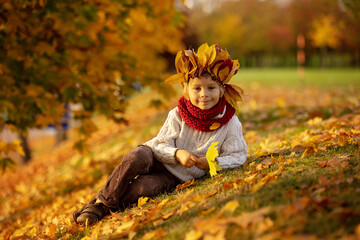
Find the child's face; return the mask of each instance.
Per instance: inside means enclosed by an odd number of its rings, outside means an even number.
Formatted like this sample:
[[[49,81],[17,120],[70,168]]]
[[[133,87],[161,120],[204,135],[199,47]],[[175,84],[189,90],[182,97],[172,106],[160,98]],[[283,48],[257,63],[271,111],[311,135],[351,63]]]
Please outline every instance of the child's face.
[[[188,88],[188,92],[191,103],[195,106],[203,110],[211,109],[213,107],[217,104],[220,98],[221,93],[219,85],[213,80],[212,80],[211,76],[203,76],[199,78],[193,78],[189,80]]]

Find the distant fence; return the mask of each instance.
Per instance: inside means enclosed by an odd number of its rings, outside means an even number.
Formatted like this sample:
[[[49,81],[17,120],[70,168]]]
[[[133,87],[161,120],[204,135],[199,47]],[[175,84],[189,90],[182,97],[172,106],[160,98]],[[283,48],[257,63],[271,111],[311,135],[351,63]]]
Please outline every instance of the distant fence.
[[[355,67],[360,67],[360,61],[355,59],[349,54],[329,53],[324,56],[320,54],[313,54],[310,56],[306,56],[305,67],[309,67],[320,68],[322,67],[327,68]],[[239,57],[240,66],[243,67],[297,67],[298,63],[297,64],[296,54],[290,56],[268,55],[261,55],[256,56],[254,55],[246,57]]]

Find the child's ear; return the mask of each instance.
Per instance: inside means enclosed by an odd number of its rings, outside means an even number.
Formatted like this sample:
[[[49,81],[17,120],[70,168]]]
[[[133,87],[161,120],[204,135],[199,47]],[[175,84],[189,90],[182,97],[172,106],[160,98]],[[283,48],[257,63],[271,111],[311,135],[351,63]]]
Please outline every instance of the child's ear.
[[[189,100],[190,98],[189,97],[188,90],[185,88],[183,88],[183,95],[185,98],[185,99]]]
[[[190,98],[189,99],[188,88],[188,84],[186,84],[183,82],[182,81],[181,85],[183,89],[183,95],[185,98],[185,99],[189,100]]]

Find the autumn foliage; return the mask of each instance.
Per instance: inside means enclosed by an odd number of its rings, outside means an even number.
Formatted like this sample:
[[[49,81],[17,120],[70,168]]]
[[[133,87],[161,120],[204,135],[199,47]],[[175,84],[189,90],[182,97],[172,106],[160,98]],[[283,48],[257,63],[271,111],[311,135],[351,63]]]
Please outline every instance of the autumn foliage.
[[[77,104],[81,107],[73,112],[76,119],[81,120],[82,124],[80,131],[82,140],[97,129],[90,118],[94,112],[105,115],[117,121],[124,121],[124,114],[126,107],[126,98],[134,92],[133,82],[147,86],[158,91],[164,91],[161,85],[168,65],[162,54],[175,52],[182,48],[180,27],[182,23],[182,14],[175,10],[173,1],[123,1],[107,0],[73,1],[22,0],[6,1],[2,0],[0,10],[0,113],[4,115],[0,119],[0,128],[6,127],[14,131],[25,133],[28,128],[45,127],[50,124],[58,125],[65,110],[65,104]],[[0,153],[7,150],[0,144]],[[85,147],[81,141],[76,146]]]

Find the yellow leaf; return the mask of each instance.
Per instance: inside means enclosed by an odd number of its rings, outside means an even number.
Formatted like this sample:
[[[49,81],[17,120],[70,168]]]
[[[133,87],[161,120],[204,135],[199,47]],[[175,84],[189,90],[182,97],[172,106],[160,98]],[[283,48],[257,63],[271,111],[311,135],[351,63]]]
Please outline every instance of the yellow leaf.
[[[159,240],[164,238],[166,234],[166,232],[161,228],[159,228],[155,230],[147,233],[139,240],[152,240],[154,239]]]
[[[29,231],[31,232],[29,232],[31,236],[32,236],[36,235],[37,229],[36,231],[36,227],[34,227]]]
[[[167,202],[169,201],[169,198],[165,198],[167,199],[164,199],[157,205],[161,207],[162,206]]]
[[[213,207],[209,209],[199,213],[198,215],[201,219],[202,218],[207,215],[211,213],[216,210],[216,208],[214,205]]]
[[[207,53],[209,49],[209,47],[207,43],[205,43],[201,45],[198,49],[197,53],[198,57],[198,61],[201,66],[202,67],[206,66],[208,58],[207,60]]]
[[[222,208],[220,212],[222,212],[233,213],[239,206],[239,202],[235,200],[234,200],[227,202],[223,208]]]
[[[134,224],[135,225],[139,223],[137,221],[133,219],[133,220],[126,222],[124,222],[121,226],[117,227],[115,232],[113,233],[120,234],[126,231],[130,231],[129,230],[134,228]]]
[[[186,234],[185,239],[186,240],[199,240],[202,236],[203,235],[201,231],[192,230]]]
[[[173,75],[168,78],[164,81],[165,84],[169,84],[182,83],[180,82],[184,81],[184,75],[185,77],[184,73],[180,73]]]
[[[218,151],[216,145],[220,142],[213,142],[208,149],[206,155],[207,160],[209,165],[210,171],[209,171],[211,176],[213,177],[213,176],[217,175],[217,171],[220,171],[221,169],[220,165],[218,165],[215,158],[219,156]]]
[[[163,214],[162,215],[162,219],[166,220],[167,219],[168,219],[174,215],[175,213],[175,211],[170,211],[170,212]]]
[[[140,208],[147,202],[149,198],[147,197],[140,197],[138,200],[138,207]]]

